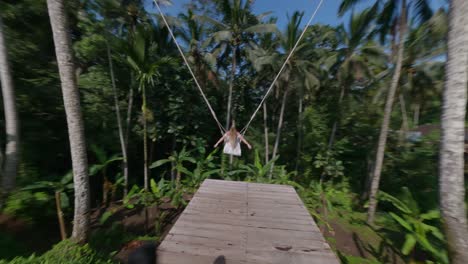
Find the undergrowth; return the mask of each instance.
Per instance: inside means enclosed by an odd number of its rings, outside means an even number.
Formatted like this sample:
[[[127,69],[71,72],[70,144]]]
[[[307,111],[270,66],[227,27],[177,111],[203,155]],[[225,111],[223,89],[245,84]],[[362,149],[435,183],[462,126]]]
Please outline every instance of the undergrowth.
[[[42,255],[38,256],[34,254],[28,257],[17,257],[9,261],[7,260],[0,260],[0,264],[54,264],[58,263],[77,264],[107,264],[114,263],[106,256],[100,254],[95,251],[87,244],[80,246],[69,240],[65,240],[55,245],[53,248]]]

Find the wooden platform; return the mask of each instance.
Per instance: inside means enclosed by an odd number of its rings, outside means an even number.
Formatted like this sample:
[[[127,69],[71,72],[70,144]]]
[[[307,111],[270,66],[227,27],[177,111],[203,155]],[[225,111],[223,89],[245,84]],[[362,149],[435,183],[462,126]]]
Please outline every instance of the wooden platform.
[[[309,213],[293,188],[289,186],[213,180],[205,180],[202,185],[158,249],[158,264],[297,264],[330,264],[339,263],[336,256],[329,247]]]

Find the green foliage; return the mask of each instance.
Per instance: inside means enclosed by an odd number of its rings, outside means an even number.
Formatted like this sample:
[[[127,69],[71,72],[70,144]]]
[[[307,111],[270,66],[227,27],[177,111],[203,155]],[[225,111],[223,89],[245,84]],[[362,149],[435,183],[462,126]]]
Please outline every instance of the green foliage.
[[[338,208],[346,212],[350,212],[353,211],[353,200],[355,200],[355,195],[351,191],[348,183],[345,181],[339,184],[325,183],[320,184],[316,182],[311,182],[310,186],[300,193],[307,207],[313,209],[317,210],[322,209],[326,209],[329,211],[333,211]]]
[[[90,153],[90,175],[114,175],[114,187],[123,183],[118,166],[120,149],[105,43],[110,45],[116,78],[117,98],[125,123],[130,185],[137,183],[141,176],[143,121],[147,121],[148,153],[152,163],[150,190],[145,192],[135,184],[123,201],[127,209],[158,205],[170,200],[177,209],[185,204],[182,194],[194,192],[206,178],[215,178],[290,185],[298,190],[315,218],[326,224],[329,219],[323,210],[347,220],[364,208],[356,198],[367,191],[367,176],[372,169],[383,106],[394,56],[395,24],[399,15],[398,1],[378,1],[368,8],[358,8],[349,17],[349,22],[339,26],[311,25],[265,104],[265,122],[257,115],[246,135],[256,152],[245,151],[228,169],[226,156],[208,150],[219,133],[166,28],[151,14],[143,1],[98,1],[68,1],[69,26],[72,33],[76,71]],[[18,176],[18,189],[6,200],[4,212],[35,223],[56,213],[52,204],[55,190],[61,193],[61,207],[70,213],[72,201],[72,174],[57,178],[50,175],[64,175],[71,167],[62,96],[46,2],[33,0],[12,0],[0,3],[15,86],[17,107],[22,129],[21,158]],[[222,1],[194,1],[185,15],[169,19],[178,39],[184,41],[182,45],[197,78],[220,120],[224,119],[226,95],[235,61],[232,115],[240,125],[246,123],[300,34],[304,20],[301,12],[292,12],[284,32],[279,32],[276,17],[267,17],[271,13],[255,14],[249,0]],[[386,222],[397,234],[396,247],[411,258],[414,251],[430,252],[430,260],[443,262],[443,255],[435,255],[434,250],[445,246],[436,231],[440,224],[433,212],[438,205],[437,172],[438,136],[429,136],[418,142],[398,142],[396,131],[401,129],[402,113],[394,110],[385,157],[381,189],[394,196],[403,185],[418,191],[411,194],[419,209],[391,198],[381,204],[382,211],[388,211]],[[410,2],[408,14],[415,16],[408,25],[402,78],[398,90],[406,103],[410,129],[417,129],[418,124],[438,124],[440,117],[440,92],[444,77],[443,61],[438,61],[445,50],[446,14],[442,9],[429,19],[431,12],[426,0]],[[264,151],[271,146],[277,125],[282,96],[287,88],[289,92],[278,151],[281,155],[272,169],[272,161],[264,162]],[[94,237],[93,247],[108,243],[108,251],[119,245],[113,241],[125,241],[116,229]],[[357,0],[345,0],[340,7],[340,13],[350,10]],[[100,225],[108,225],[113,213],[107,210],[99,219]],[[91,178],[91,190],[100,196],[99,179]],[[167,215],[161,215],[156,224],[156,234],[160,232]],[[344,263],[366,263],[362,259],[346,256]],[[334,144],[328,145],[334,122],[337,126]],[[180,183],[168,182],[168,172],[180,179]],[[265,142],[263,128],[268,128],[269,146]],[[376,43],[376,34],[381,34],[385,43]],[[381,231],[390,241],[395,236]],[[139,89],[141,96],[131,95]]]
[[[401,198],[397,198],[384,192],[380,192],[379,196],[379,200],[391,203],[396,210],[387,214],[393,222],[397,224],[399,234],[404,235],[404,243],[400,247],[403,255],[408,256],[417,249],[418,249],[428,252],[438,263],[448,263],[448,257],[445,249],[445,241],[444,236],[439,228],[441,220],[439,210],[432,210],[425,212],[421,212],[417,202],[413,197],[408,188],[404,187],[403,186]],[[384,229],[389,229],[389,231],[395,231],[388,228],[384,224]]]
[[[92,250],[88,244],[81,246],[67,240],[61,242],[56,245],[49,251],[40,256],[31,255],[30,257],[19,257],[14,259],[10,261],[0,260],[0,264],[44,264],[59,263],[82,264],[101,264],[114,263],[107,258],[98,254],[93,250]]]
[[[5,213],[17,216],[29,222],[33,222],[39,218],[38,216],[46,217],[54,215],[56,213],[55,206],[55,192],[60,192],[60,205],[62,210],[69,210],[71,205],[69,196],[73,193],[73,176],[71,172],[69,172],[56,181],[38,181],[19,190],[8,198],[4,211]]]
[[[168,215],[169,217],[169,213],[166,211],[164,211],[160,213],[156,219],[155,224],[155,233],[156,237],[160,238],[163,234],[163,229],[166,223],[165,223],[167,220]]]
[[[103,225],[104,224],[110,219],[115,212],[112,211],[112,210],[108,210],[104,212],[99,219],[99,224]]]
[[[106,174],[106,170],[109,165],[117,161],[121,161],[123,159],[121,156],[115,155],[108,157],[104,150],[96,145],[92,144],[94,145],[91,145],[91,149],[94,153],[96,157],[98,163],[92,165],[91,164],[89,169],[90,171],[90,176],[96,175],[97,173],[101,172],[105,175]]]
[[[338,251],[338,256],[340,259],[341,263],[346,264],[377,264],[382,263],[376,260],[370,260],[365,258],[349,255],[347,255]]]
[[[61,204],[61,209],[65,209],[69,208],[70,204],[69,194],[73,192],[73,175],[71,171],[63,176],[60,180],[54,182],[52,181],[43,181],[37,182],[31,185],[22,188],[22,191],[32,191],[43,190],[48,191],[53,193],[48,196],[44,196],[42,192],[35,192],[35,195],[39,194],[44,200],[48,198],[48,200],[55,199],[52,194],[56,192],[60,192]]]
[[[269,183],[274,184],[289,185],[294,187],[298,190],[302,190],[303,188],[304,187],[292,179],[297,176],[297,171],[287,172],[285,166],[276,166],[274,170],[273,177],[269,182]]]
[[[150,181],[150,191],[145,191],[144,189],[140,189],[138,186],[134,185],[127,195],[123,201],[125,207],[132,210],[136,206],[143,206],[145,207],[153,205],[159,206],[163,202],[163,198],[168,198],[173,206],[177,208],[186,204],[186,203],[183,197],[184,190],[176,187],[174,183],[161,178],[157,184],[152,178]]]
[[[195,159],[192,157],[190,152],[186,151],[186,150],[185,146],[180,152],[173,152],[173,154],[166,159],[159,160],[155,162],[149,167],[150,169],[159,167],[168,163],[169,163],[173,164],[172,169],[174,171],[179,175],[183,174],[190,175],[192,174],[185,166],[186,163],[190,163],[193,164],[197,163]]]
[[[45,192],[34,192],[24,190],[26,191],[18,191],[10,195],[7,200],[3,209],[6,214],[13,215],[31,223],[38,221],[42,217],[47,217],[53,215],[55,212],[54,208],[50,205],[50,201],[55,197]]]
[[[321,170],[322,177],[327,176],[325,177],[335,179],[344,175],[343,170],[344,172],[344,169],[342,161],[336,159],[336,155],[334,152],[330,151],[325,151],[325,153],[324,154],[318,153],[313,163],[315,167],[316,168]]]
[[[255,150],[255,158],[253,164],[240,164],[238,170],[231,171],[228,175],[235,175],[239,176],[242,175],[246,181],[259,182],[265,182],[265,183],[269,181],[269,173],[273,164],[279,158],[277,157],[265,164],[263,164],[260,158],[259,154],[257,150]]]
[[[126,230],[125,229],[122,224],[114,222],[108,227],[102,228],[95,230],[90,234],[89,243],[89,247],[93,249],[97,250],[101,253],[107,255],[111,255],[114,251],[119,249],[123,245],[131,241],[136,237],[134,235]]]
[[[205,157],[205,148],[202,148],[200,152],[202,157],[198,158],[196,162],[196,166],[194,170],[188,176],[184,182],[184,184],[192,188],[198,188],[205,179],[209,178],[213,175],[221,174],[221,169],[219,169],[219,165],[215,163],[215,159],[218,149],[214,150]]]
[[[382,190],[391,194],[402,186],[407,186],[410,190],[419,190],[413,193],[414,198],[418,201],[425,201],[422,203],[420,202],[421,209],[428,210],[432,209],[438,205],[438,196],[437,192],[438,176],[438,144],[433,144],[440,139],[439,133],[435,132],[420,139],[420,142],[412,142],[402,147],[395,150],[398,154],[388,153],[387,164],[384,177],[386,183]]]

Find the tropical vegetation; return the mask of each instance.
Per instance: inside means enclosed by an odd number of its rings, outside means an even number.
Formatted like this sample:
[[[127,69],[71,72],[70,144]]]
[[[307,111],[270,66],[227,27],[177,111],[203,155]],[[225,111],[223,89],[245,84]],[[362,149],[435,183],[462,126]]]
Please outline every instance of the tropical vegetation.
[[[468,2],[461,0],[448,1],[438,5],[426,0],[345,0],[333,2],[339,24],[306,23],[313,10],[298,10],[287,15],[287,22],[282,22],[270,12],[256,13],[256,0],[191,0],[174,16],[157,12],[160,4],[165,13],[172,2],[167,0],[6,0],[0,2],[0,72],[3,116],[0,120],[0,263],[111,263],[123,261],[123,253],[142,241],[158,242],[206,178],[291,185],[295,188],[332,248],[343,263],[468,263],[468,238],[465,154],[466,100],[468,72]],[[244,149],[241,157],[228,156],[212,146],[234,121],[254,149]]]

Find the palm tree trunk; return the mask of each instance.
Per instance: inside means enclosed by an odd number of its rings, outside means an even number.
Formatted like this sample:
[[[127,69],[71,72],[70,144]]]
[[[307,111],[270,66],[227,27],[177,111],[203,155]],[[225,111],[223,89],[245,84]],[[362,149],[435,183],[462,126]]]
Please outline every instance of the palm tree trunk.
[[[230,125],[231,118],[232,100],[233,87],[234,83],[236,68],[236,58],[237,46],[234,46],[232,61],[231,75],[229,87],[228,101],[227,110],[226,125],[226,129],[229,129]],[[232,167],[233,159],[233,155],[229,155],[229,164],[230,168]]]
[[[5,119],[6,145],[5,150],[4,163],[0,163],[4,167],[0,170],[3,177],[2,182],[1,189],[6,193],[10,192],[15,186],[18,163],[19,149],[19,131],[18,118],[15,101],[15,94],[8,56],[3,29],[3,23],[0,16],[0,76],[2,91],[4,110]],[[0,192],[0,200],[2,199],[2,195]]]
[[[226,129],[229,129],[231,121],[232,98],[233,89],[235,76],[236,68],[237,67],[236,60],[236,54],[237,48],[235,45],[233,52],[231,72],[229,88],[228,95],[227,114],[226,117]]]
[[[175,169],[176,165],[175,161],[171,161],[171,182],[174,182],[176,178],[176,173]],[[173,139],[172,145],[172,149],[171,153],[175,153],[176,149],[176,137],[174,134]]]
[[[402,118],[402,122],[400,138],[400,143],[403,143],[405,139],[407,133],[409,129],[408,117],[405,100],[402,93],[400,93],[399,96],[399,101],[401,112]]]
[[[133,109],[134,94],[134,90],[133,87],[130,87],[128,96],[127,111],[126,124],[125,139],[126,149],[128,149],[128,142],[130,131],[131,120]]]
[[[144,190],[148,192],[148,155],[147,134],[147,111],[146,106],[147,108],[146,101],[146,88],[142,87],[143,104],[142,108],[143,112],[143,129],[144,159]]]
[[[303,95],[301,90],[301,94],[299,96],[298,115],[298,119],[297,136],[297,147],[296,160],[295,171],[298,172],[299,168],[301,155],[302,149],[302,133],[303,127],[302,123],[303,115]]]
[[[62,241],[63,240],[67,239],[66,229],[64,221],[63,212],[61,208],[61,193],[60,191],[56,191],[55,194],[56,208],[60,231]]]
[[[83,121],[80,104],[80,97],[74,72],[74,67],[71,38],[69,34],[68,21],[66,15],[65,5],[63,0],[47,0],[48,10],[51,23],[59,72],[60,76],[69,136],[73,173],[75,194],[74,209],[74,215],[72,239],[79,243],[83,243],[87,240],[90,222],[90,196],[88,172],[88,165]]]
[[[130,130],[132,112],[133,108],[134,91],[133,87],[130,87],[130,89],[128,97],[127,116],[126,121],[125,140],[125,149],[127,153],[127,157],[128,155],[128,146]],[[125,197],[128,193],[128,187],[129,183],[128,174],[128,159],[126,164],[127,168],[127,176],[126,180],[124,177],[124,195]]]
[[[111,54],[109,44],[106,40],[106,46],[111,78],[114,101],[114,104],[117,122],[119,138],[120,142],[123,159],[123,164],[124,188],[124,198],[127,194],[128,178],[128,160],[127,151],[124,134],[123,129],[121,116],[120,111],[120,107],[118,99],[117,88],[116,89],[115,79]]]
[[[338,119],[334,121],[331,134],[330,135],[328,147],[328,148],[330,151],[334,143],[338,126]],[[343,101],[345,92],[346,89],[344,85],[341,86],[340,94],[338,102],[338,107],[341,111],[342,106],[341,105]]]
[[[464,166],[465,124],[468,75],[467,71],[468,63],[468,2],[464,0],[452,0],[450,7],[450,15],[448,39],[448,58],[446,63],[445,82],[443,96],[442,118],[441,127],[442,131],[439,167],[439,194],[443,221],[452,263],[457,264],[468,263],[468,229],[465,199]]]
[[[286,89],[283,95],[279,118],[275,142],[273,150],[272,159],[273,161],[276,157],[277,153],[281,136],[281,132],[283,125],[285,108],[288,94],[289,92],[289,85],[287,81],[286,83]],[[272,178],[274,166],[274,161],[270,169],[269,177],[270,181]]]
[[[420,112],[420,103],[416,103],[414,106],[413,121],[413,127],[417,127],[419,126]]]
[[[269,161],[269,146],[268,129],[267,118],[268,118],[267,114],[267,110],[266,101],[263,105],[263,109],[264,125],[264,130],[265,148],[265,163],[266,165]]]
[[[394,72],[390,88],[388,92],[386,103],[385,105],[383,121],[381,126],[376,155],[376,160],[371,184],[369,206],[367,220],[369,224],[373,224],[377,205],[377,195],[379,188],[383,162],[389,128],[390,118],[397,88],[399,83],[403,61],[406,30],[406,0],[403,0],[400,15],[399,39],[396,63]]]
[[[367,167],[365,181],[363,185],[364,187],[360,198],[363,201],[368,199],[369,191],[371,185],[371,181],[373,172],[374,164],[373,165],[374,160],[372,158],[373,155],[372,154],[368,154],[366,155]]]

